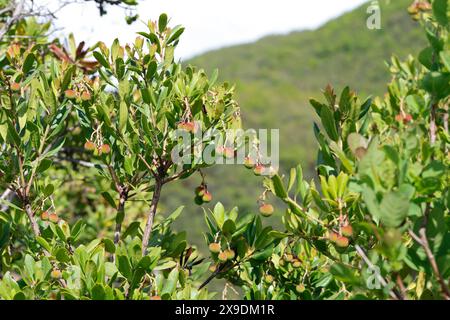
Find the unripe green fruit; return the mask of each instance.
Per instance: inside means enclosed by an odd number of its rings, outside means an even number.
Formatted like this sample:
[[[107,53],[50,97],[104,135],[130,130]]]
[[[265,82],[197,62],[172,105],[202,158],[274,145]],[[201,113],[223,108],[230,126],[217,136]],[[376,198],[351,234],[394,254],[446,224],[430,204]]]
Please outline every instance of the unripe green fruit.
[[[291,262],[293,259],[293,255],[291,254],[287,254],[286,256],[285,254],[284,260],[288,262]]]
[[[81,95],[81,100],[84,101],[89,101],[91,98],[91,94],[87,91],[83,91]]]
[[[265,169],[265,167],[263,165],[259,164],[254,167],[254,174],[257,176],[261,176],[263,173]]]
[[[292,266],[295,268],[299,268],[301,266],[301,262],[299,260],[295,259],[294,261],[293,259]]]
[[[202,205],[203,204],[203,200],[201,196],[196,196],[194,199],[194,203],[198,205]]]
[[[209,271],[213,273],[217,270],[217,266],[216,265],[212,265],[209,267]]]
[[[412,15],[414,15],[418,13],[419,9],[417,4],[415,3],[411,5],[408,8],[408,13]]]
[[[264,281],[269,284],[273,282],[274,280],[273,276],[269,275],[267,275],[264,277]]]
[[[264,204],[260,206],[259,211],[261,214],[261,215],[265,217],[269,217],[273,214],[274,210],[273,206],[270,204]]]
[[[73,99],[77,97],[77,93],[73,90],[70,89],[66,90],[65,91],[65,96],[69,99]]]
[[[343,236],[340,236],[336,241],[336,245],[339,247],[344,248],[348,247],[349,243],[349,239]]]
[[[228,249],[224,251],[226,254],[228,260],[233,260],[235,258],[235,254],[234,250],[230,249]]]
[[[61,271],[57,269],[53,269],[51,272],[51,277],[54,279],[60,279],[62,274],[61,275]]]
[[[305,286],[302,284],[300,284],[296,286],[296,291],[299,293],[303,293],[305,290]]]
[[[280,259],[279,261],[279,265],[283,267],[284,266],[286,265],[286,261],[284,259]]]
[[[54,223],[57,223],[59,220],[58,215],[55,213],[51,213],[53,214],[50,214],[48,218],[49,220],[50,221]]]
[[[244,166],[248,169],[253,169],[255,165],[255,162],[249,157],[245,157],[244,162]]]
[[[226,262],[228,259],[227,253],[224,251],[222,252],[220,252],[218,256],[219,261],[224,262]]]
[[[341,228],[341,233],[346,237],[352,237],[353,233],[353,229],[351,225],[346,225]]]
[[[219,243],[211,243],[209,246],[209,250],[214,253],[219,253],[221,251],[221,247]]]
[[[14,91],[18,91],[22,88],[21,87],[20,83],[14,82],[12,83],[11,84],[11,90]]]
[[[210,192],[206,191],[205,192],[202,197],[202,201],[206,203],[208,203],[212,201],[212,196]]]
[[[85,145],[84,143],[84,148],[89,151],[94,151],[96,148],[96,144],[95,146],[94,142],[90,141],[86,141]]]

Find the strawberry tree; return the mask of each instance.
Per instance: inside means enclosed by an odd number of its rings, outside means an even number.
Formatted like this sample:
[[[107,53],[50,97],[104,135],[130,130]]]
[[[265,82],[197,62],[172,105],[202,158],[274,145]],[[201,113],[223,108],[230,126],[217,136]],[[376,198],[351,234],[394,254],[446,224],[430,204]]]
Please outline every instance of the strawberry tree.
[[[85,150],[94,152],[94,157],[104,166],[99,166],[100,174],[108,176],[119,198],[117,210],[115,243],[119,240],[122,221],[123,221],[126,201],[147,191],[152,193],[149,211],[142,241],[142,250],[144,256],[148,244],[162,188],[165,184],[181,178],[186,178],[209,164],[189,154],[191,148],[206,148],[208,144],[202,136],[207,132],[219,132],[229,128],[238,128],[240,124],[239,108],[233,98],[233,88],[225,84],[215,84],[215,77],[209,80],[204,71],[189,67],[184,68],[174,59],[174,52],[180,36],[184,30],[180,25],[169,29],[167,16],[163,13],[157,22],[148,22],[148,32],[140,32],[133,45],[122,47],[116,39],[110,49],[101,43],[93,54],[101,66],[98,70],[100,77],[97,81],[83,81],[73,84],[74,99],[80,102],[77,106],[78,115],[86,136]],[[183,163],[173,162],[173,152],[180,142],[178,132],[192,137],[192,141],[183,150],[190,161]],[[112,199],[111,194],[105,193],[106,199]]]
[[[142,32],[133,45],[122,47],[116,40],[109,49],[102,42],[88,49],[83,42],[77,44],[70,35],[68,49],[56,41],[48,45],[44,38],[34,41],[27,37],[1,48],[0,169],[1,208],[0,223],[0,238],[1,266],[0,296],[5,299],[199,299],[212,297],[205,289],[199,289],[197,284],[208,266],[199,256],[198,251],[186,242],[186,232],[175,233],[170,226],[181,212],[180,208],[159,223],[154,221],[162,186],[175,180],[186,178],[210,164],[191,150],[216,149],[214,136],[223,135],[226,128],[240,128],[239,108],[233,97],[233,88],[227,84],[215,84],[217,75],[209,80],[204,72],[193,67],[183,67],[174,59],[174,50],[184,29],[180,26],[169,29],[167,15],[161,15],[158,22],[149,22],[147,32]],[[136,199],[139,204],[133,203],[128,225],[123,227],[126,203]],[[109,213],[115,209],[115,234],[110,238]],[[211,197],[203,177],[201,201],[210,202]],[[184,162],[173,161],[175,149],[184,156]],[[143,222],[141,213],[144,209],[148,212]],[[74,194],[82,203],[74,203]],[[43,35],[48,26],[43,25]],[[184,138],[191,142],[182,144]]]
[[[390,67],[392,78],[385,97],[361,101],[346,87],[338,97],[329,85],[324,91],[325,101],[310,100],[322,124],[313,126],[319,147],[317,164],[318,180],[304,181],[300,167],[292,169],[286,182],[280,174],[265,180],[265,187],[288,206],[283,221],[286,229],[285,238],[275,254],[269,259],[274,266],[268,270],[265,297],[279,298],[298,297],[306,299],[335,298],[449,299],[450,258],[448,221],[449,217],[449,161],[448,106],[450,91],[449,29],[448,4],[446,0],[436,0],[426,5],[413,4],[409,12],[421,20],[430,45],[422,51],[417,59],[410,58],[404,63],[393,57]]]

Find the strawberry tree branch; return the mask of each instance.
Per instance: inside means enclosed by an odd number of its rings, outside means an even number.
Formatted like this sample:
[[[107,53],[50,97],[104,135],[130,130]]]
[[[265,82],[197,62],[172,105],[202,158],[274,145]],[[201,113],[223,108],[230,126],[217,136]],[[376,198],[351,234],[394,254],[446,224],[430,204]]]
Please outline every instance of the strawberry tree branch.
[[[161,179],[158,176],[155,180],[155,185],[152,198],[149,212],[143,235],[142,242],[142,254],[143,256],[147,255],[148,245],[154,221],[154,217],[155,217],[158,204],[160,199],[161,191],[163,183]]]
[[[376,268],[367,256],[364,251],[359,245],[355,245],[355,248],[357,252],[363,260],[367,265],[367,266],[373,270],[376,270]],[[388,284],[387,282],[382,275],[375,271],[375,275],[382,286],[387,288]],[[392,290],[390,290],[389,293],[392,298],[397,299],[402,299],[402,298],[399,294]]]
[[[420,245],[422,246],[424,250],[432,268],[433,272],[436,276],[440,285],[443,296],[446,300],[450,300],[450,292],[449,288],[445,282],[439,269],[435,258],[430,248],[428,240],[426,234],[426,230],[423,226],[419,231],[420,237],[415,234],[412,230],[409,230],[409,233],[414,240]]]

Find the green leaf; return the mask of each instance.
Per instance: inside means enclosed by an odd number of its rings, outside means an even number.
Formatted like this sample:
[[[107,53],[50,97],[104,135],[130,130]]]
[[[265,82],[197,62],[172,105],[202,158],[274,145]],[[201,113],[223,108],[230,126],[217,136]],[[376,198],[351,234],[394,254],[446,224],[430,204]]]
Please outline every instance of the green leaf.
[[[433,13],[438,23],[444,26],[447,26],[449,21],[448,16],[449,7],[448,6],[448,0],[434,0],[432,5],[433,9]]]
[[[124,129],[126,125],[128,118],[128,109],[127,104],[123,101],[120,102],[119,119],[119,130],[124,133]]]
[[[132,275],[132,268],[129,260],[127,256],[120,255],[118,258],[118,268],[121,274],[129,281],[131,281]]]
[[[30,71],[35,61],[35,57],[33,53],[29,53],[26,57],[23,64],[22,69],[23,73],[26,74]]]
[[[162,291],[161,294],[161,296],[166,294],[173,295],[171,294],[175,291],[179,276],[179,272],[177,268],[174,268],[169,274],[168,278],[167,278]]]
[[[51,252],[52,249],[49,243],[43,238],[39,236],[37,236],[36,239],[37,242],[45,249],[49,252]]]
[[[61,247],[59,248],[58,248],[54,254],[56,259],[60,262],[65,263],[67,263],[71,261],[71,259],[68,251],[67,250],[67,249]]]
[[[392,192],[392,191],[384,195],[380,205],[380,218],[383,224],[389,227],[397,227],[401,225],[407,216],[409,209],[409,204],[410,206],[408,195],[404,192],[400,191]]]
[[[168,19],[167,14],[164,13],[160,15],[159,18],[158,24],[159,32],[162,33],[164,32],[167,26]]]
[[[167,44],[170,44],[176,41],[181,35],[184,32],[185,28],[181,26],[176,26],[172,31],[172,33],[168,40],[167,39]]]
[[[116,208],[116,204],[114,200],[110,194],[109,192],[105,191],[101,193],[101,194],[106,201],[114,208]]]
[[[34,275],[35,265],[36,265],[35,261],[31,256],[27,254],[25,257],[24,262],[25,271],[27,275],[30,279],[34,281]]]
[[[428,72],[424,77],[421,84],[423,89],[424,89],[436,97],[436,98],[441,99],[447,97],[450,93],[450,84],[449,86],[450,78],[450,74],[447,73],[445,74],[438,72]]]
[[[105,248],[106,251],[110,253],[115,253],[116,249],[115,245],[113,241],[107,238],[104,238],[103,241]]]
[[[272,179],[274,190],[273,190],[276,196],[282,199],[284,199],[288,197],[287,191],[286,191],[280,176],[277,174],[272,177]]]
[[[110,66],[105,57],[100,52],[96,51],[94,51],[93,54],[94,58],[104,67],[107,69],[110,69]]]
[[[339,140],[339,137],[334,117],[334,115],[331,109],[327,106],[321,108],[320,116],[322,123],[322,124],[330,139],[331,139],[336,142]]]
[[[337,280],[354,285],[360,285],[361,283],[361,277],[358,276],[355,271],[344,265],[339,263],[333,263],[330,268],[330,272]]]
[[[222,228],[225,220],[225,210],[223,205],[219,202],[215,205],[215,206],[212,213],[216,223],[219,227],[220,228]]]
[[[440,56],[443,63],[449,72],[450,70],[450,51],[442,51],[441,53],[440,51]]]
[[[105,291],[102,285],[100,284],[95,284],[92,288],[91,293],[93,301],[94,300],[104,300],[105,298]]]

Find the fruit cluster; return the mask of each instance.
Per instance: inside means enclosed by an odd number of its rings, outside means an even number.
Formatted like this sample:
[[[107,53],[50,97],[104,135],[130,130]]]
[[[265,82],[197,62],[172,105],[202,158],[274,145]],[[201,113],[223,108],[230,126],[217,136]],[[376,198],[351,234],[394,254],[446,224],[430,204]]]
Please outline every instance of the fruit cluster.
[[[102,143],[102,144],[97,145],[92,141],[88,140],[84,145],[85,150],[92,152],[96,155],[109,154],[111,151],[109,144]]]
[[[89,91],[88,90],[84,90],[80,92],[76,90],[72,89],[68,89],[64,91],[66,98],[71,99],[75,99],[79,98],[83,101],[87,101],[91,100],[91,95]]]
[[[195,198],[194,200],[197,205],[201,205],[205,203],[208,203],[212,201],[212,194],[208,191],[207,186],[207,185],[203,183],[195,189]]]
[[[209,249],[212,254],[212,256],[216,261],[220,263],[224,263],[228,261],[231,261],[235,259],[236,255],[235,251],[233,249],[229,248],[222,250],[222,245],[218,242],[213,242],[209,244]],[[216,266],[213,265],[210,269],[211,273],[212,272],[216,271]]]
[[[424,1],[416,1],[408,7],[408,12],[412,17],[417,22],[420,18],[421,13],[427,13],[432,10],[432,6],[428,1],[422,0]]]
[[[47,211],[45,211],[41,213],[41,220],[44,221],[49,221],[53,223],[57,223],[59,220],[59,218],[56,212],[50,213]]]
[[[331,231],[328,236],[328,239],[332,242],[338,247],[343,248],[345,248],[349,246],[349,240],[353,235],[353,229],[351,225],[347,224],[340,227],[340,232],[336,233],[338,232]]]
[[[186,131],[191,133],[194,134],[198,131],[199,127],[197,123],[193,121],[182,121],[178,123],[177,128],[180,130]]]

